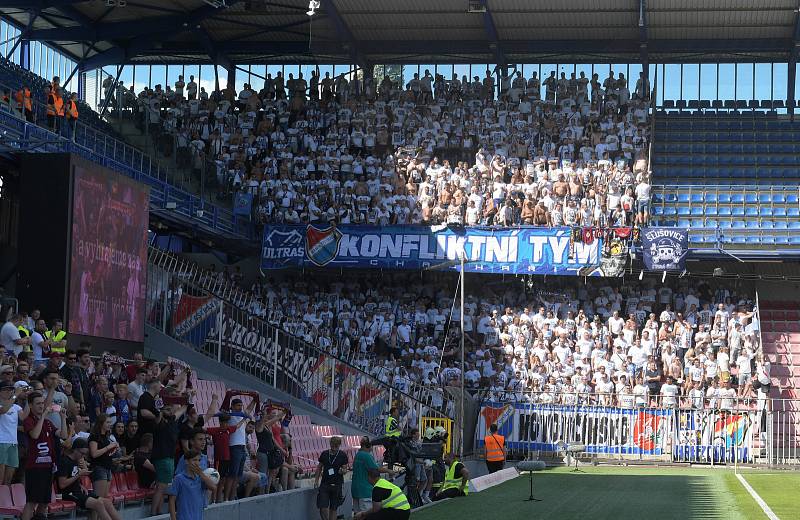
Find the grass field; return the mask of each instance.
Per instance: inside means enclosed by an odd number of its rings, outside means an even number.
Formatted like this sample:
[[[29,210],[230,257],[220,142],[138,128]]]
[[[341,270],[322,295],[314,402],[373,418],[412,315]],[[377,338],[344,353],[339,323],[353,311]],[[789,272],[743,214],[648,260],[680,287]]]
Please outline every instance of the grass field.
[[[543,502],[524,502],[529,495],[529,482],[527,474],[488,490],[427,508],[412,515],[413,520],[443,520],[541,518],[564,520],[572,519],[655,520],[665,519],[730,520],[759,520],[768,518],[731,471],[722,469],[606,467],[584,467],[584,473],[572,473],[568,468],[555,468],[534,474],[534,496]],[[781,520],[800,519],[794,495],[800,492],[800,475],[789,473],[763,473],[750,472],[742,474],[750,484]]]

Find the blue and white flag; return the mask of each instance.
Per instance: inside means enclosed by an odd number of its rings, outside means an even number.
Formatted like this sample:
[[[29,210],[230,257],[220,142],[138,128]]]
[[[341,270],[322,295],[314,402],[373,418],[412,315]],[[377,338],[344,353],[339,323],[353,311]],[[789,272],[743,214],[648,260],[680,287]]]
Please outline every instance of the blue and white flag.
[[[641,232],[643,259],[646,269],[657,271],[671,271],[678,270],[683,271],[685,267],[685,260],[688,250],[688,230],[672,228],[646,228]]]

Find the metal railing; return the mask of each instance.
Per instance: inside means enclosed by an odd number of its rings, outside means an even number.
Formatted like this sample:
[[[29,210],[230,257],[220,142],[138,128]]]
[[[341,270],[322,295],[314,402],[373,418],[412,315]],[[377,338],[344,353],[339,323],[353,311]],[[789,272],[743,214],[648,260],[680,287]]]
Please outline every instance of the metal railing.
[[[196,225],[203,226],[228,238],[232,235],[247,239],[252,238],[254,231],[249,219],[237,217],[232,211],[210,203],[173,184],[174,176],[170,170],[163,167],[149,156],[129,145],[78,121],[72,134],[68,137],[24,120],[19,112],[4,104],[0,112],[0,147],[9,152],[44,153],[72,153],[121,173],[150,187],[150,211],[170,211]]]
[[[453,405],[442,389],[413,384],[404,392],[337,357],[254,316],[247,311],[192,282],[186,276],[173,272],[154,262],[148,262],[147,317],[149,325],[225,365],[257,378],[274,387],[372,433],[379,434],[383,432],[383,422],[390,406],[400,404],[402,409],[415,411],[418,418],[425,416],[443,417],[452,413]]]
[[[648,400],[638,403],[631,401],[625,406],[592,404],[593,396],[574,394],[565,404],[538,402],[529,396],[514,400],[489,400],[482,404],[475,435],[476,446],[481,446],[491,424],[498,424],[500,434],[506,435],[506,443],[513,457],[527,458],[534,456],[565,457],[569,452],[580,458],[588,457],[616,460],[639,460],[702,464],[792,466],[800,465],[800,401],[761,398],[750,400],[733,399],[722,406],[689,407],[677,400],[673,406],[662,406]]]

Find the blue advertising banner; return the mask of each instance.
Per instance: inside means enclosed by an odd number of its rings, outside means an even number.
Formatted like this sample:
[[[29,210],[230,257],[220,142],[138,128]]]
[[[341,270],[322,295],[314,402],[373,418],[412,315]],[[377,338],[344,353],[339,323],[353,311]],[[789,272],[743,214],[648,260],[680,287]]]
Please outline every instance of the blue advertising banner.
[[[643,260],[645,267],[649,270],[665,271],[672,270],[684,270],[686,257],[688,250],[688,230],[671,228],[646,228],[641,233]]]
[[[358,225],[330,227],[280,225],[264,227],[261,268],[265,270],[292,267],[369,268],[419,270],[439,266],[455,270],[459,269],[458,252],[464,250],[466,254],[465,270],[472,272],[495,273],[600,276],[606,275],[601,265],[604,239],[574,240],[571,228],[564,227],[554,228],[530,227],[514,228],[493,228],[471,227],[455,230],[440,226],[393,226],[383,227]]]

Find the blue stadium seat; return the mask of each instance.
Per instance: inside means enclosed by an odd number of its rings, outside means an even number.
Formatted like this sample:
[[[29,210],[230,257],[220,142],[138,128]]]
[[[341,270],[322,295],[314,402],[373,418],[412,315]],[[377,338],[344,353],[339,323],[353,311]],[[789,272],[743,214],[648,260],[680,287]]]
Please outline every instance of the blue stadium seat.
[[[686,216],[690,215],[690,208],[687,206],[679,206],[677,209],[677,214],[680,216]]]
[[[789,238],[787,235],[779,234],[774,237],[775,239],[775,243],[778,244],[784,245],[789,244]]]
[[[742,235],[737,235],[730,237],[730,242],[737,244],[741,244],[746,242],[746,237]]]
[[[719,227],[722,229],[730,229],[732,226],[732,221],[728,220],[721,220],[719,223]]]
[[[783,217],[787,216],[787,211],[785,207],[776,207],[771,210],[772,216],[777,217]]]
[[[774,244],[775,242],[775,237],[772,235],[763,235],[759,238],[761,238],[760,243],[763,244]]]
[[[798,197],[800,197],[796,194],[790,194],[786,196],[786,203],[791,204],[798,204]]]
[[[704,193],[692,193],[690,199],[692,203],[702,203],[704,200]]]
[[[796,207],[791,207],[787,208],[787,216],[790,217],[796,217],[800,216],[800,208]]]
[[[713,219],[706,219],[705,226],[707,228],[711,228],[713,229],[718,227],[718,223],[717,220]]]
[[[664,201],[664,197],[662,193],[656,193],[652,195],[652,202],[655,203],[661,203]]]
[[[788,224],[786,221],[782,220],[776,220],[778,221],[774,221],[773,225],[774,229],[786,229],[788,228]]]
[[[690,207],[691,211],[691,213],[690,211],[691,216],[703,216],[705,213],[703,207],[699,205],[698,205]]]
[[[719,208],[718,215],[720,216],[724,216],[728,217],[732,215],[731,207],[727,206],[723,206]]]
[[[732,223],[731,227],[734,229],[744,229],[745,227],[745,222],[737,219],[738,220],[733,220]]]
[[[686,219],[679,219],[677,225],[678,227],[683,228],[689,228],[690,226],[690,220]]]
[[[788,237],[789,239],[789,243],[792,245],[800,245],[800,235],[793,235]]]
[[[764,217],[769,217],[773,215],[773,211],[772,208],[768,207],[761,207],[758,212],[759,216]]]
[[[758,220],[747,220],[745,223],[745,227],[748,229],[759,229],[762,227],[761,226]]]
[[[663,206],[655,205],[657,206],[653,206],[652,210],[652,214],[655,216],[659,216],[663,215]]]
[[[716,203],[717,201],[717,194],[714,192],[706,192],[705,195],[705,201],[708,203]]]
[[[675,207],[673,206],[666,206],[668,207],[664,207],[663,215],[666,216],[673,216],[677,215],[677,211]]]
[[[758,208],[753,206],[749,206],[745,208],[745,216],[752,217],[758,216],[759,212],[758,213]]]
[[[679,193],[677,197],[678,197],[678,202],[681,203],[686,203],[690,202],[690,198],[689,194],[685,193]]]
[[[731,195],[731,203],[736,204],[740,204],[744,203],[744,194],[738,193],[736,193]]]
[[[788,223],[788,228],[791,229],[800,229],[800,221],[792,221]]]
[[[774,194],[776,193],[774,193],[771,198],[771,202],[774,204],[780,204],[785,203],[785,198],[784,194],[780,193]]]
[[[731,214],[734,216],[744,216],[745,212],[743,207],[739,206],[733,206]]]
[[[746,194],[745,195],[745,202],[748,204],[753,204],[757,202],[758,202],[758,197],[756,193],[748,193]]]
[[[728,193],[720,193],[718,199],[719,203],[723,204],[727,204],[731,202],[731,195]]]

